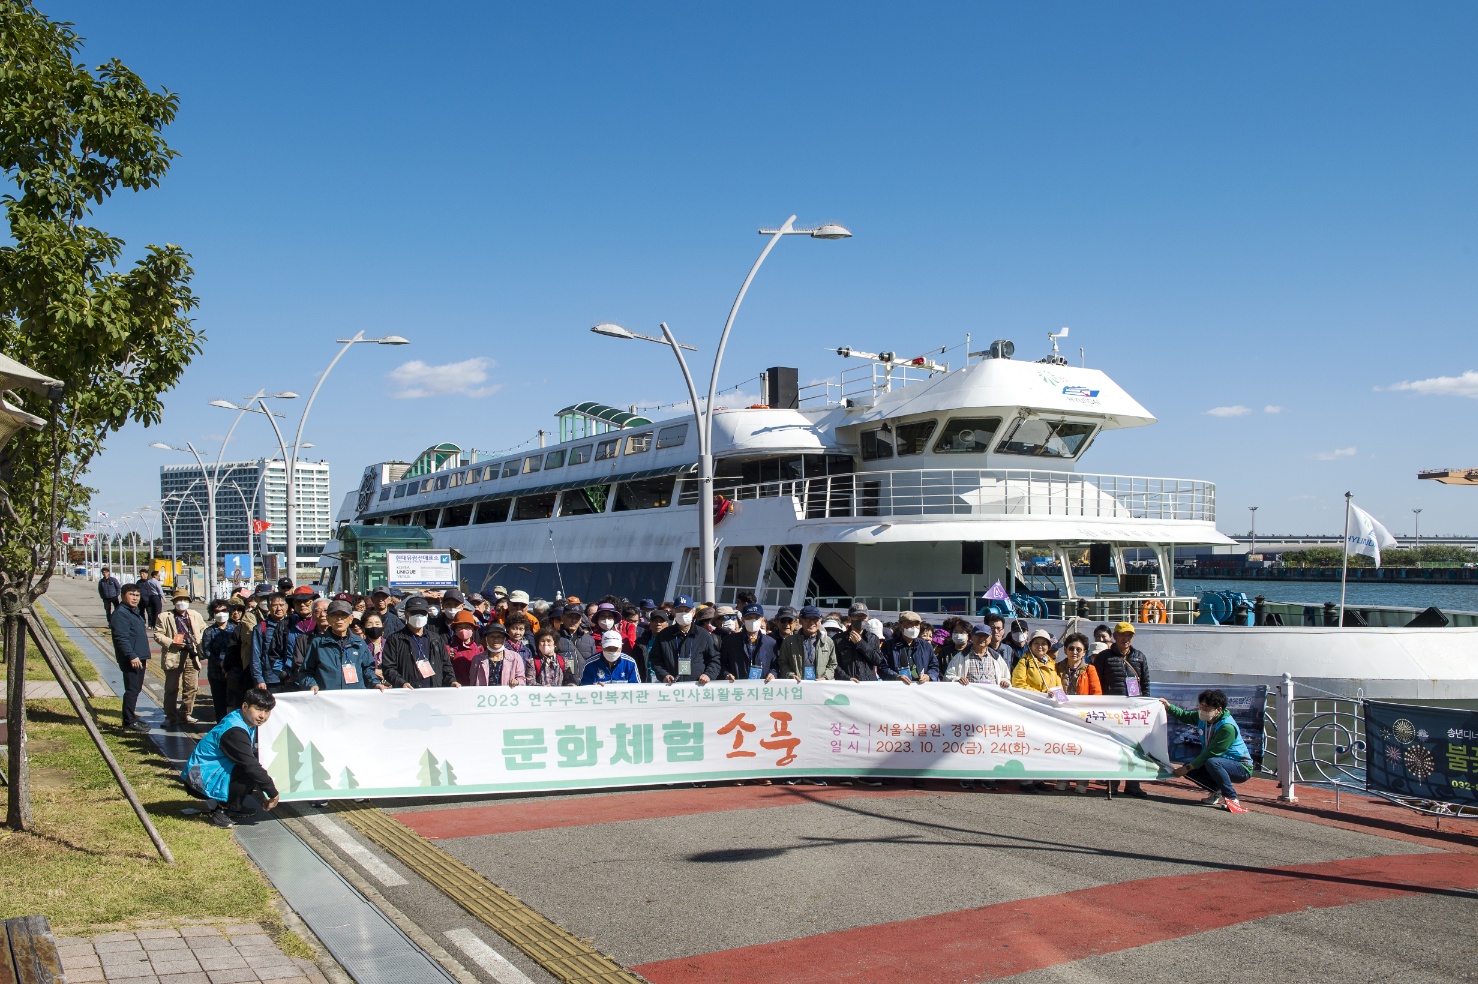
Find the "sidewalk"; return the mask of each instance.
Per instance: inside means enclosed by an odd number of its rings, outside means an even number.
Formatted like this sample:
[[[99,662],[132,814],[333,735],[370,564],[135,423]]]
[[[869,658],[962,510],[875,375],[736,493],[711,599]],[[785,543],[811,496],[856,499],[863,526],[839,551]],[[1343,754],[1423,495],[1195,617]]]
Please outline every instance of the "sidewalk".
[[[326,979],[310,960],[287,957],[257,923],[213,924],[107,933],[87,938],[56,938],[68,984],[118,981],[127,984],[242,984],[246,982],[276,982],[280,984],[326,984]]]

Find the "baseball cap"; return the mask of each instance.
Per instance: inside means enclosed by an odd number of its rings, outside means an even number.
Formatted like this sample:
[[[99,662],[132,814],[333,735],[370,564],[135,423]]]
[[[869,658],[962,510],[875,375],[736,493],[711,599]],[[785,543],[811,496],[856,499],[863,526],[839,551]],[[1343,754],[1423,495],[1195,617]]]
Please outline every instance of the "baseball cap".
[[[849,615],[866,615],[870,612],[868,608],[865,604],[859,603],[855,603],[849,607]]]
[[[640,608],[644,610],[651,610],[656,608],[657,606],[654,600],[650,598],[643,598],[640,602]]]
[[[499,585],[495,585],[492,590],[493,594],[500,597],[506,597],[508,593],[506,587]]]
[[[729,617],[738,615],[738,611],[732,606],[726,605],[722,605],[717,608],[717,614],[721,617]]]
[[[275,589],[267,582],[261,582],[255,585],[254,594],[255,597],[265,597],[271,595]]]
[[[623,639],[620,632],[615,630],[609,630],[602,634],[601,641],[602,649],[613,648],[620,649],[623,645]]]
[[[1113,631],[1116,635],[1122,633],[1133,634],[1137,631],[1132,623],[1125,621],[1119,621],[1114,627]]]
[[[898,622],[910,621],[917,623],[922,623],[922,619],[918,613],[911,610],[906,610],[899,613]]]
[[[801,608],[799,615],[801,619],[812,618],[821,618],[823,613],[815,606],[808,605]]]
[[[776,619],[794,619],[798,616],[795,608],[791,606],[782,606],[777,610]]]
[[[285,592],[291,590],[293,587],[293,583],[292,579],[284,576],[278,579],[277,584],[277,590]]]
[[[671,616],[665,611],[659,608],[654,610],[649,617],[649,622],[656,623],[666,623],[671,621]]]
[[[763,608],[757,604],[750,604],[745,606],[742,611],[742,615],[747,618],[750,617],[763,617],[764,613]]]
[[[520,590],[515,590],[509,594],[508,599],[511,604],[528,604],[530,600],[530,596],[526,591]]]
[[[424,597],[418,596],[413,596],[406,601],[404,605],[404,610],[407,615],[414,614],[427,614],[429,611],[429,603]]]
[[[673,608],[693,608],[693,603],[691,597],[684,595],[677,595],[673,601]]]
[[[391,590],[387,587],[382,585],[375,588],[371,593],[371,597],[391,597]]]
[[[474,593],[467,597],[471,603],[475,605],[484,603],[486,600],[484,596],[479,593]]]
[[[481,635],[485,636],[496,633],[496,634],[507,635],[506,627],[502,623],[494,621],[490,621],[482,627]]]
[[[971,634],[974,635],[992,635],[992,630],[990,626],[982,623],[977,623],[972,627]]]
[[[459,605],[464,604],[466,600],[461,591],[454,587],[445,591],[442,596],[442,600],[445,605]]]
[[[337,599],[327,605],[327,615],[349,615],[353,613],[353,606],[349,601]]]

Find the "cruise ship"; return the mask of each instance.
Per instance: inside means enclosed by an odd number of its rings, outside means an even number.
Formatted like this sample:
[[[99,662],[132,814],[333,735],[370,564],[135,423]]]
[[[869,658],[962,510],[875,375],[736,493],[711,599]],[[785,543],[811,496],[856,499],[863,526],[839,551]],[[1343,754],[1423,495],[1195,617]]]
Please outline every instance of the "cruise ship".
[[[336,583],[364,591],[385,579],[384,548],[424,544],[454,551],[468,592],[499,585],[539,596],[662,598],[699,595],[698,508],[715,510],[716,602],[731,604],[751,595],[768,609],[811,604],[829,611],[860,601],[884,618],[911,609],[932,620],[981,611],[984,594],[998,583],[1043,624],[1060,631],[1068,618],[1135,621],[1158,680],[1197,684],[1278,683],[1285,672],[1327,690],[1371,696],[1445,698],[1478,696],[1470,656],[1478,642],[1478,627],[1412,628],[1197,625],[1198,599],[1176,593],[1173,554],[1177,546],[1232,544],[1215,526],[1215,485],[1206,480],[1105,474],[1083,469],[1085,458],[1116,429],[1153,425],[1155,417],[1101,370],[1067,364],[1051,335],[1051,350],[1038,360],[1016,359],[1013,342],[1001,339],[952,368],[931,358],[837,349],[846,367],[835,379],[801,387],[796,368],[772,367],[761,374],[763,405],[713,409],[714,501],[699,502],[697,423],[691,414],[653,421],[631,409],[584,402],[559,409],[550,442],[493,457],[449,443],[429,448],[413,460],[372,464],[339,514],[337,540],[324,549]],[[1024,577],[1021,556],[1055,559],[1059,573],[1049,588]],[[1090,556],[1095,574],[1073,575]],[[1127,551],[1154,561],[1130,566]]]

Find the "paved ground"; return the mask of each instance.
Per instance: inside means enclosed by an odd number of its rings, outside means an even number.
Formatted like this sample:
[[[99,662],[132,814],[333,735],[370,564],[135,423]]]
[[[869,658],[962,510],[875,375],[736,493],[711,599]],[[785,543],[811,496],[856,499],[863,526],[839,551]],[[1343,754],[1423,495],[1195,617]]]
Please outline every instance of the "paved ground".
[[[205,925],[106,933],[86,938],[60,938],[56,940],[68,984],[103,981],[127,984],[241,984],[245,982],[276,982],[282,984],[323,984],[324,979],[311,961],[286,957],[256,923],[219,926]]]
[[[1196,806],[1196,794],[1180,783],[1156,784],[1151,800],[962,790],[944,783],[884,788],[734,786],[379,804],[451,865],[464,864],[655,984],[814,982],[1056,981],[1167,982],[1198,976],[1278,982],[1478,981],[1474,920],[1478,899],[1478,822],[1425,820],[1379,802],[1303,789],[1298,807],[1279,806],[1273,784],[1255,779],[1243,789],[1251,813],[1238,817]],[[524,950],[537,949],[511,929],[507,942],[434,886],[433,864],[407,864],[344,817],[301,804],[295,826],[354,883],[432,946],[460,979],[512,984],[554,980]]]

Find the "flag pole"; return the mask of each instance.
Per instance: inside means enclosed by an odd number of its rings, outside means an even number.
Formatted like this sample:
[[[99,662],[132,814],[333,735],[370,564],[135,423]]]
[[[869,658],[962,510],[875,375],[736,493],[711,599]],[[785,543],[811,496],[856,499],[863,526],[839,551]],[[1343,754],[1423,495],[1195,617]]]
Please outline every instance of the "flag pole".
[[[1348,542],[1350,510],[1352,495],[1348,490],[1345,494],[1346,504],[1344,527],[1344,545],[1341,584],[1341,590],[1339,612],[1339,627],[1344,628],[1345,616],[1346,592],[1349,553]]]

